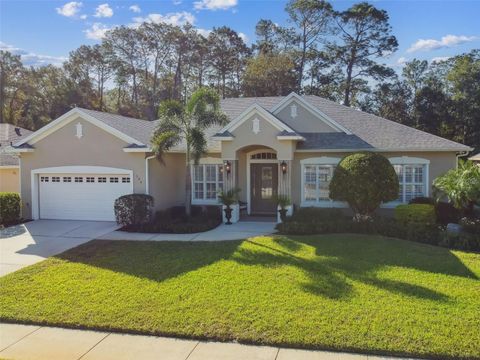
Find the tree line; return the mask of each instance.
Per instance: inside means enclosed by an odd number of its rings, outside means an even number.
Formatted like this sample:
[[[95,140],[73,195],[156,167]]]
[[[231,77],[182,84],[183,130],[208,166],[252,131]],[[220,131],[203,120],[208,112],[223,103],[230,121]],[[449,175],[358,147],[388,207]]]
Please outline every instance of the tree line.
[[[292,91],[320,96],[382,116],[395,121],[479,148],[480,144],[480,49],[456,56],[444,61],[430,63],[414,59],[404,65],[401,74],[385,64],[388,57],[398,49],[398,43],[390,26],[388,13],[366,2],[357,3],[344,11],[336,11],[329,2],[320,0],[290,0],[285,7],[289,20],[287,26],[281,26],[268,19],[259,20],[255,28],[256,40],[249,47],[239,33],[226,26],[215,28],[207,34],[188,24],[180,27],[163,23],[146,22],[137,27],[121,26],[108,31],[101,43],[93,46],[83,45],[70,53],[67,61],[62,66],[24,67],[20,57],[5,51],[0,52],[0,122],[8,122],[32,129],[37,129],[75,106],[112,112],[151,120],[157,118],[161,102],[170,98],[184,103],[197,88],[206,87],[214,88],[221,97],[262,96],[286,95]]]

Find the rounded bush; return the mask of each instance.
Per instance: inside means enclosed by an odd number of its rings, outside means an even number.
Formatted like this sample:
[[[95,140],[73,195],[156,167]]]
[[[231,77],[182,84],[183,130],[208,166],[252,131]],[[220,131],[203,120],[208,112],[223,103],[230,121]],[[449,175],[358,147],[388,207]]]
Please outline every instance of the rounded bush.
[[[375,210],[384,202],[388,202],[397,199],[399,190],[399,184],[397,175],[393,167],[385,157],[379,154],[373,153],[357,153],[344,157],[336,168],[330,184],[330,199],[341,201],[346,201],[354,211],[356,219],[370,218]]]
[[[436,215],[434,205],[428,204],[406,204],[404,205],[400,205],[395,208],[395,217],[398,222],[402,224],[412,223],[423,224],[436,224]]]
[[[11,224],[19,221],[20,217],[20,211],[21,199],[19,194],[14,192],[0,192],[0,225],[6,225]]]
[[[130,194],[122,196],[115,200],[114,209],[117,223],[124,226],[145,224],[151,221],[152,214],[152,210],[154,203],[153,196],[142,194]]]

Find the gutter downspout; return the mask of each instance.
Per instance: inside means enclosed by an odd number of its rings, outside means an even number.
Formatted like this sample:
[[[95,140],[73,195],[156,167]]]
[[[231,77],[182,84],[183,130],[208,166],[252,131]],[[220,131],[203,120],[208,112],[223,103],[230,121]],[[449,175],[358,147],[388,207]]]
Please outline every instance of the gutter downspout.
[[[148,196],[150,194],[149,189],[149,163],[148,161],[156,157],[157,156],[153,155],[145,158],[145,192]]]
[[[465,151],[457,153],[456,158],[456,167],[458,170],[459,158],[459,157],[463,157],[469,154],[470,151]]]

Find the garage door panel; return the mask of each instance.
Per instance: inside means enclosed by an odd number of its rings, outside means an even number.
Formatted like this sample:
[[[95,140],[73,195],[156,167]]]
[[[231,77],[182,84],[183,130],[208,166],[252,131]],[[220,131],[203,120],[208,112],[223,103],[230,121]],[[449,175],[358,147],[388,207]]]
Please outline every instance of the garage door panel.
[[[39,181],[40,218],[47,219],[70,219],[87,220],[110,221],[115,220],[113,207],[115,199],[123,195],[132,193],[131,177],[127,174],[39,174]]]

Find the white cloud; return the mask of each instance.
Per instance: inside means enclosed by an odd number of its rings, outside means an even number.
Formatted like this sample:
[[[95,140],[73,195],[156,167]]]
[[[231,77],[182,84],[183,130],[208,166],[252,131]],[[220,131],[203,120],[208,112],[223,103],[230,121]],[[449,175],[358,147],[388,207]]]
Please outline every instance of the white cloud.
[[[141,12],[141,8],[137,5],[133,5],[129,7],[129,11],[130,10],[135,13],[139,13]]]
[[[453,35],[445,35],[440,40],[430,39],[419,39],[406,51],[410,53],[417,51],[427,51],[439,49],[449,47],[451,47],[475,40],[479,38],[475,36],[471,36],[459,35],[461,36]]]
[[[208,37],[212,30],[202,29],[203,28],[198,28],[196,29],[199,34],[205,37]]]
[[[219,9],[224,10],[228,9],[237,5],[238,1],[239,0],[202,0],[198,1],[194,1],[194,8],[197,10],[217,10]]]
[[[43,66],[51,64],[56,66],[60,66],[68,59],[65,57],[60,57],[47,55],[43,55],[30,52],[20,48],[18,48],[0,41],[0,50],[7,51],[15,55],[20,55],[22,61],[24,65],[29,66],[35,66],[33,67]]]
[[[431,59],[431,63],[437,63],[448,60],[449,59],[451,58],[448,56],[444,56],[442,57],[435,57]]]
[[[88,16],[85,14],[84,14],[80,16],[80,19],[84,20],[87,19]]]
[[[243,43],[248,43],[249,39],[247,35],[241,32],[238,33],[238,34],[240,38],[245,42]]]
[[[406,57],[401,57],[397,59],[395,66],[402,67],[405,65],[408,60]]]
[[[108,3],[107,3],[99,5],[96,9],[95,14],[94,16],[98,18],[108,18],[113,16],[113,10],[109,5]]]
[[[145,22],[158,23],[165,23],[167,24],[181,26],[187,23],[194,24],[196,20],[195,16],[188,12],[183,11],[183,12],[168,13],[165,15],[154,13],[149,14],[145,17],[136,17],[132,20],[134,21],[133,27],[138,27],[141,23]]]
[[[99,41],[105,37],[107,31],[112,29],[101,23],[94,23],[90,28],[84,31],[85,35],[86,33],[86,38]]]
[[[83,6],[82,2],[77,2],[73,1],[63,5],[62,7],[56,8],[57,13],[63,16],[68,17],[73,17],[79,12],[81,7]]]

